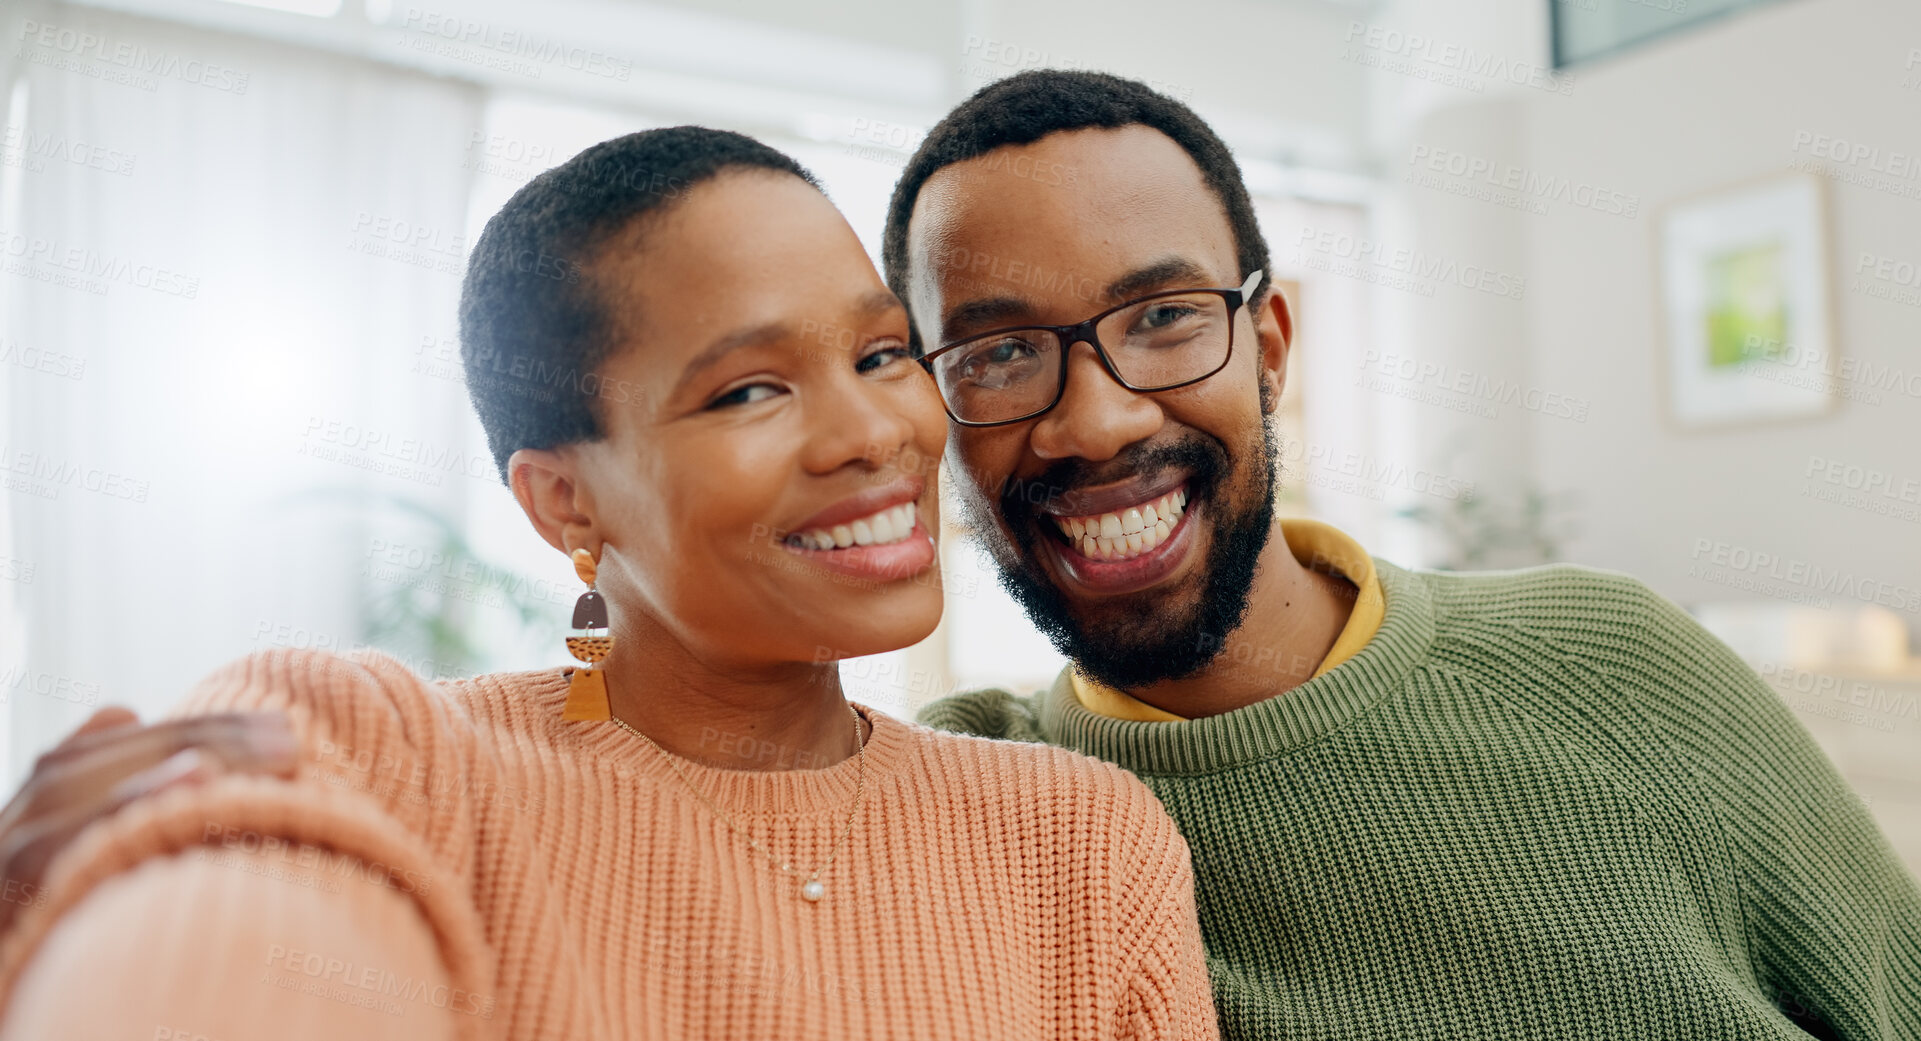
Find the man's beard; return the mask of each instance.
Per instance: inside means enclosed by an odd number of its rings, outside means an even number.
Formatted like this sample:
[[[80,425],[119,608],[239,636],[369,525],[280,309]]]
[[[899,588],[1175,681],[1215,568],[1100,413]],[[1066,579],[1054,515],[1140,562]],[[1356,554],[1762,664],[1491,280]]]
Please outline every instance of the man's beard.
[[[1194,675],[1214,659],[1244,618],[1259,562],[1272,528],[1279,446],[1272,422],[1263,422],[1258,451],[1243,451],[1242,458],[1257,454],[1259,463],[1242,494],[1244,505],[1236,512],[1227,512],[1226,485],[1232,470],[1229,453],[1219,441],[1197,435],[1169,444],[1133,446],[1102,471],[1153,474],[1172,467],[1189,470],[1189,504],[1201,503],[1210,538],[1198,595],[1192,604],[1174,609],[1154,589],[1133,595],[1134,616],[1085,622],[1075,616],[1072,603],[1052,582],[1037,557],[1038,525],[1053,525],[1026,493],[1036,488],[1067,489],[1089,483],[1091,467],[1084,460],[1064,459],[1032,480],[1012,481],[999,499],[1005,530],[984,515],[979,498],[965,495],[965,515],[998,565],[1001,583],[1053,645],[1090,678],[1124,691]]]

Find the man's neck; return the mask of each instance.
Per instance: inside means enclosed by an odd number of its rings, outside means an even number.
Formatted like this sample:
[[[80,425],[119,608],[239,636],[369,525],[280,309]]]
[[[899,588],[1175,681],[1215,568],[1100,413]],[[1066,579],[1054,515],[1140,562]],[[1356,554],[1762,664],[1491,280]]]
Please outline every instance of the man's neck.
[[[1129,691],[1136,699],[1185,718],[1200,718],[1232,711],[1291,690],[1313,676],[1346,625],[1357,595],[1356,586],[1341,577],[1312,570],[1302,565],[1291,552],[1277,518],[1261,557],[1242,624],[1226,636],[1218,654],[1203,670],[1191,676]]]

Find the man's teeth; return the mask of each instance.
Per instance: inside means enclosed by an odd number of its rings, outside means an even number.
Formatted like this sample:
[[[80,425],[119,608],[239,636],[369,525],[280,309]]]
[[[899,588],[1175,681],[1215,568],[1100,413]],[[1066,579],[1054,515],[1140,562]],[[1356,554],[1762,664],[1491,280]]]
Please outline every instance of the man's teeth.
[[[1187,490],[1182,489],[1164,495],[1148,503],[1095,516],[1071,518],[1055,518],[1055,522],[1082,555],[1098,560],[1124,560],[1149,552],[1166,539],[1178,524],[1187,503]]]
[[[910,502],[883,510],[869,516],[829,528],[814,529],[790,534],[787,539],[790,544],[803,548],[823,550],[860,546],[892,544],[906,539],[916,527],[917,508],[915,503]]]

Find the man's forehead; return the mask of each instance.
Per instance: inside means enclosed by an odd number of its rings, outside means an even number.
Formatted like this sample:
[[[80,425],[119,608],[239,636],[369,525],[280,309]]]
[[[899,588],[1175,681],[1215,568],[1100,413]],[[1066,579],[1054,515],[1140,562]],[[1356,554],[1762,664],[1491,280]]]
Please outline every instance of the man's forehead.
[[[938,169],[920,188],[910,226],[910,243],[918,239],[931,249],[957,234],[1035,219],[1083,223],[1125,219],[1144,204],[1190,202],[1209,193],[1199,166],[1176,142],[1159,131],[1139,124],[1118,128],[1088,128],[1053,133],[1031,143],[1008,145]]]
[[[1026,145],[1010,146],[938,170],[922,187],[908,231],[913,303],[918,319],[932,321],[973,299],[1099,306],[1111,281],[1172,254],[1203,264],[1216,252],[1232,262],[1232,235],[1226,216],[1193,159],[1171,138],[1147,126],[1060,132]]]

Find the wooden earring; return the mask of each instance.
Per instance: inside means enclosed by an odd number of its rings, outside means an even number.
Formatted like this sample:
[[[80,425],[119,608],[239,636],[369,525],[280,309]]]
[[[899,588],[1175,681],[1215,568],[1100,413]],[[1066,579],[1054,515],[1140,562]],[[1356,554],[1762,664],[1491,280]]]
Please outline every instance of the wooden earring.
[[[575,633],[567,637],[566,644],[571,655],[585,664],[573,671],[562,718],[566,721],[609,720],[611,713],[604,672],[592,666],[605,659],[612,647],[609,617],[605,602],[595,588],[597,565],[593,555],[584,547],[570,554],[577,574],[590,588],[576,602],[572,624]]]

